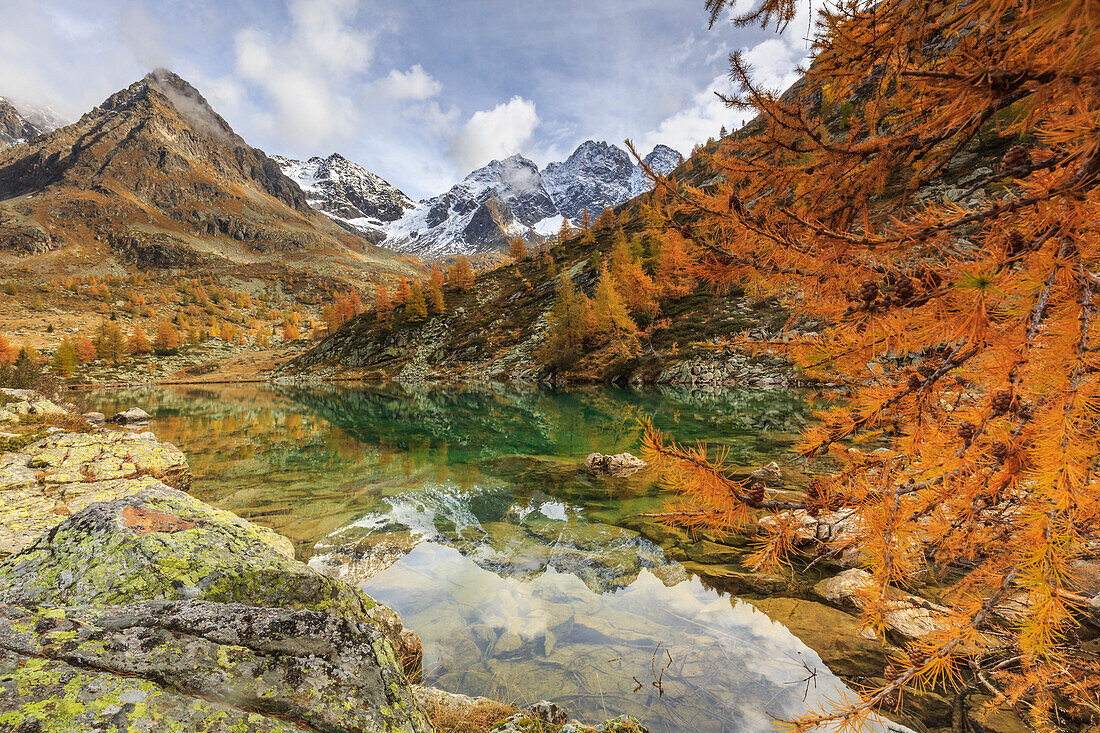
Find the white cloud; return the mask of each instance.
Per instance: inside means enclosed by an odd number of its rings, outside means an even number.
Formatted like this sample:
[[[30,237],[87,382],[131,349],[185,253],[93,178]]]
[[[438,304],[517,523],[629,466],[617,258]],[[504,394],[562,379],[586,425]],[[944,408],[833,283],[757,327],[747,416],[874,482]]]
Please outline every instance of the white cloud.
[[[503,158],[520,151],[531,138],[540,121],[534,103],[517,95],[506,103],[501,103],[492,109],[475,112],[450,142],[450,153],[461,170],[469,171],[484,165],[493,159]]]
[[[752,116],[751,110],[730,110],[715,92],[731,96],[737,93],[727,74],[717,77],[691,100],[684,108],[660,122],[656,129],[640,137],[641,147],[648,149],[657,143],[665,143],[687,156],[695,145],[717,136],[723,126],[732,131]],[[811,3],[798,3],[797,15],[782,34],[741,49],[743,59],[751,68],[753,83],[759,88],[774,92],[783,92],[799,78],[798,67],[807,60],[810,50],[810,43],[806,38],[811,16],[821,4],[821,0],[811,0]],[[747,12],[756,4],[751,0],[738,0],[728,15],[732,17]]]
[[[442,88],[441,83],[426,72],[420,64],[416,64],[406,72],[402,72],[395,69],[377,83],[378,91],[389,98],[395,100],[426,100],[438,94]]]
[[[290,25],[286,32],[276,37],[255,28],[247,28],[238,32],[235,38],[236,73],[241,79],[258,87],[274,104],[269,119],[269,133],[288,144],[300,145],[304,139],[315,145],[338,144],[347,140],[356,129],[356,106],[348,93],[352,78],[368,69],[373,49],[374,34],[355,25],[358,8],[358,0],[291,0],[288,5]]]

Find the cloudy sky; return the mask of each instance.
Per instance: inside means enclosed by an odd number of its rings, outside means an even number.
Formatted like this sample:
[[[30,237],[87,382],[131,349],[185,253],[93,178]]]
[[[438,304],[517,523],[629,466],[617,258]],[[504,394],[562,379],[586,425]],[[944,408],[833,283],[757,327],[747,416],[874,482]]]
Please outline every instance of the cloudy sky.
[[[301,157],[338,151],[390,180],[415,198],[435,195],[487,161],[519,152],[542,164],[563,158],[587,138],[619,143],[630,137],[646,151],[660,141],[688,154],[694,143],[740,124],[743,114],[724,109],[712,91],[730,89],[725,78],[728,52],[745,48],[760,78],[771,87],[786,87],[808,50],[804,17],[781,36],[760,28],[740,29],[725,22],[708,31],[702,0],[125,0],[0,0],[0,94],[26,103],[47,104],[72,119],[157,66],[169,68],[191,81],[246,140],[270,153]]]

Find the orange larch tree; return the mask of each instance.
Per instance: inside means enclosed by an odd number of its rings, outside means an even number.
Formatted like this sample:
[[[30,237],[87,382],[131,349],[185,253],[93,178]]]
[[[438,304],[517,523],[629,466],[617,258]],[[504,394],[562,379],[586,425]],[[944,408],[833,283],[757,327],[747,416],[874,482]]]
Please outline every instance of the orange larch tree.
[[[819,14],[811,64],[800,83],[783,95],[758,87],[740,54],[731,56],[732,76],[741,91],[726,102],[757,114],[747,126],[700,153],[710,186],[658,177],[650,213],[683,242],[699,273],[717,286],[736,284],[780,298],[795,317],[816,320],[813,337],[794,330],[767,344],[743,339],[745,349],[782,349],[809,375],[847,383],[853,397],[821,413],[797,450],[823,473],[798,500],[733,480],[720,454],[667,443],[657,431],[647,430],[647,451],[686,499],[667,518],[690,525],[729,530],[764,509],[777,515],[753,556],[761,566],[793,562],[794,530],[803,517],[850,518],[846,532],[817,549],[825,556],[856,546],[869,577],[860,594],[866,625],[882,632],[894,587],[916,587],[926,562],[951,581],[933,630],[889,663],[885,684],[786,724],[802,732],[824,723],[860,728],[878,708],[897,706],[907,688],[937,685],[990,695],[994,704],[1011,704],[1036,729],[1058,729],[1100,718],[1100,660],[1082,648],[1075,629],[1097,604],[1084,572],[1097,564],[1100,541],[1100,364],[1095,321],[1100,281],[1100,4],[1092,0],[1038,3],[1021,0],[847,1]],[[794,0],[763,0],[737,22],[789,23],[798,8]],[[728,0],[707,0],[713,21],[724,16]]]

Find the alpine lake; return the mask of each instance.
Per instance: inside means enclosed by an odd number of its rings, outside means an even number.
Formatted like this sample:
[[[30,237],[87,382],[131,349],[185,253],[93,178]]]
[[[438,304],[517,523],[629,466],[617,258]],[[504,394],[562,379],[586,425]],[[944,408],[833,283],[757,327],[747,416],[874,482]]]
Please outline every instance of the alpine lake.
[[[582,466],[588,453],[640,452],[641,418],[647,416],[672,439],[689,444],[699,439],[729,451],[728,461],[748,471],[774,460],[780,463],[788,485],[806,482],[789,451],[810,416],[813,402],[800,392],[705,388],[648,388],[576,387],[552,390],[500,385],[458,386],[389,384],[356,387],[254,386],[164,387],[101,391],[85,397],[92,408],[109,414],[136,404],[155,416],[150,428],[185,451],[195,476],[193,495],[292,538],[298,557],[317,569],[358,585],[397,612],[423,638],[425,685],[525,704],[544,698],[560,703],[576,718],[592,722],[625,713],[637,717],[655,733],[769,731],[779,719],[851,693],[810,647],[764,611],[777,598],[794,597],[815,580],[752,573],[740,565],[745,543],[706,541],[639,515],[662,511],[672,497],[649,469],[625,479],[593,475]]]

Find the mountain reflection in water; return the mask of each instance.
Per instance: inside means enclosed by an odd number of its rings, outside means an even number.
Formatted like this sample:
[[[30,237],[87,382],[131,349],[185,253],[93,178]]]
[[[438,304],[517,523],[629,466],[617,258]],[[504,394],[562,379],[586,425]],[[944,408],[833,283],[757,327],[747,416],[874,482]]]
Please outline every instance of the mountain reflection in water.
[[[563,703],[580,720],[593,721],[623,713],[637,716],[656,733],[771,730],[774,716],[790,716],[846,690],[809,647],[749,603],[706,587],[696,576],[643,534],[638,515],[661,510],[667,497],[650,472],[619,480],[593,476],[580,467],[587,452],[637,451],[643,414],[678,441],[710,440],[730,449],[730,459],[747,469],[784,456],[811,412],[802,394],[722,389],[624,389],[592,387],[550,391],[497,385],[466,387],[384,385],[330,390],[294,386],[106,391],[93,396],[96,408],[106,412],[138,404],[154,415],[153,430],[186,451],[196,477],[191,493],[206,501],[277,530],[293,539],[300,560],[359,586],[397,611],[423,637],[427,680],[446,689],[530,702],[543,697]],[[787,478],[805,480],[792,468]]]

